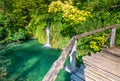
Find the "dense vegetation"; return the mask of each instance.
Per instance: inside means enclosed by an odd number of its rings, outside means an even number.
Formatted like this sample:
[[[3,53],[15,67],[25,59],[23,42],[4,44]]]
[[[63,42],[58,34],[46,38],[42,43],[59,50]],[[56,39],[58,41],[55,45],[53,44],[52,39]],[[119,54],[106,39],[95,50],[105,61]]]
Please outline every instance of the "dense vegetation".
[[[45,39],[45,28],[47,25],[47,21],[49,18],[50,22],[50,41],[52,45],[52,47],[57,48],[63,48],[71,37],[74,35],[82,33],[87,31],[94,30],[98,28],[106,26],[120,23],[120,0],[0,0],[0,39],[1,43],[7,43],[15,41],[24,41],[32,38],[40,40],[39,41],[39,42],[44,44],[46,40]],[[91,36],[78,40],[78,52],[84,53],[87,51],[81,52],[81,49],[88,48],[89,50],[91,46],[93,49],[91,50],[95,51],[99,51],[101,48],[97,44],[95,47],[95,44],[90,42],[91,41],[100,41],[95,39],[91,40],[89,40],[93,37]],[[120,45],[120,35],[118,35],[120,28],[118,28],[117,31],[117,36],[116,45]],[[93,36],[97,36],[101,35],[103,38],[102,34],[100,33]],[[99,49],[96,49],[96,47],[97,45]],[[105,32],[108,34],[110,31]],[[78,53],[78,58],[80,58],[79,55]],[[103,40],[102,45],[104,42]],[[93,45],[93,46],[90,45],[94,44]]]

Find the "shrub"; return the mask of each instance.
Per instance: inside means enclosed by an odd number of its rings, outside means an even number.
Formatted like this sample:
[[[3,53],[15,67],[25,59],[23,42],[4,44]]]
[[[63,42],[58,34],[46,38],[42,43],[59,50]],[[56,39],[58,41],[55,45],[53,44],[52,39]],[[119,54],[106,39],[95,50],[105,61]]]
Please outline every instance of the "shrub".
[[[118,29],[117,27],[116,36],[116,42],[115,42],[117,46],[120,46],[120,34],[119,36],[120,32],[120,26]]]
[[[101,50],[103,45],[105,44],[105,39],[107,35],[108,34],[104,34],[101,36],[97,37],[93,37],[89,44],[90,49],[95,52],[97,52]]]
[[[19,29],[17,33],[16,31],[13,35],[12,33],[12,36],[7,37],[5,40],[5,42],[11,42],[16,41],[20,41],[23,40],[21,41],[26,40],[30,37],[28,33],[26,33],[28,32],[22,29]]]
[[[9,21],[8,21],[6,16],[4,14],[0,13],[0,41],[5,39],[7,35],[7,28],[5,28],[9,26],[8,25]]]
[[[17,33],[16,31],[12,38],[13,41],[26,40],[28,37],[29,39],[29,36],[27,32],[27,31],[20,29],[19,30]]]
[[[81,23],[85,21],[87,20],[85,19],[89,16],[92,16],[90,14],[92,13],[88,12],[90,11],[80,10],[76,7],[75,7],[68,1],[69,2],[65,1],[64,3],[60,1],[54,1],[49,5],[49,9],[48,12],[54,13],[55,14],[59,12],[62,12],[62,15],[63,19],[64,19],[69,22],[71,23],[69,24],[76,24]]]

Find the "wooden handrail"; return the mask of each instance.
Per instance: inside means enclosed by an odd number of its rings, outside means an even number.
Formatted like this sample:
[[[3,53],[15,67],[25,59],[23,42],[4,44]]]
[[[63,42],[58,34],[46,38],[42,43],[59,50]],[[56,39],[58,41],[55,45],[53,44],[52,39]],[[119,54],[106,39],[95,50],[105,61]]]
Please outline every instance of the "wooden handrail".
[[[108,30],[109,29],[114,28],[120,26],[120,24],[115,24],[115,25],[104,27],[103,27],[99,29],[98,29],[88,32],[82,33],[84,34],[75,35],[74,38],[77,39],[90,35],[96,33]]]
[[[112,28],[120,26],[120,24],[116,24],[111,26],[105,27],[103,27],[100,29],[95,30],[81,34],[73,36],[69,42],[63,50],[59,58],[55,61],[50,69],[45,76],[42,81],[54,81],[55,80],[60,69],[63,68],[65,61],[73,46],[75,42],[75,40],[76,40],[83,37],[90,35],[95,33],[104,31]]]

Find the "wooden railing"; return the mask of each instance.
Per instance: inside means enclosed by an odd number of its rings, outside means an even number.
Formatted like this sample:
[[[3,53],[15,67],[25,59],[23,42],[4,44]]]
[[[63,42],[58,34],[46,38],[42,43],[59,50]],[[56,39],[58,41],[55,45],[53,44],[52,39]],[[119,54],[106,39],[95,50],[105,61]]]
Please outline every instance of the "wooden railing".
[[[120,26],[120,24],[116,24],[111,26],[105,27],[101,27],[103,28],[92,31],[77,35],[73,36],[69,42],[63,50],[59,58],[55,61],[50,69],[45,76],[42,81],[54,81],[56,79],[57,75],[59,72],[59,70],[63,68],[65,61],[68,55],[70,54],[71,50],[73,50],[72,53],[74,53],[70,56],[74,55],[74,57],[71,57],[72,60],[71,65],[72,68],[71,68],[73,72],[74,72],[76,68],[74,67],[76,66],[75,63],[72,62],[75,62],[75,58],[74,52],[76,51],[75,47],[76,48],[75,44],[76,45],[75,43],[77,42],[77,39],[90,35],[98,32],[102,32],[108,30],[108,29],[112,29],[111,35],[110,46],[111,47],[113,47],[115,42],[115,39],[116,27]]]

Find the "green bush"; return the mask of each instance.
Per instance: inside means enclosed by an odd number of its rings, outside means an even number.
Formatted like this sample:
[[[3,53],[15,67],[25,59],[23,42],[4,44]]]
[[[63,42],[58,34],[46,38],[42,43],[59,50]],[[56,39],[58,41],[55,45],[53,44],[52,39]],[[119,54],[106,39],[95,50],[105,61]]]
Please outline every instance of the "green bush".
[[[25,40],[28,38],[28,33],[24,30],[20,30],[13,35],[13,39],[14,41]]]
[[[120,26],[118,29],[117,27],[116,36],[116,42],[115,42],[117,46],[120,46]]]
[[[5,42],[9,42],[18,41],[22,41],[26,40],[30,37],[28,33],[27,32],[27,31],[20,29],[18,30],[20,31],[13,33],[15,34],[11,34],[13,35],[8,37],[5,39]]]
[[[32,15],[32,18],[28,25],[27,27],[26,25],[26,29],[28,32],[32,37],[32,38],[37,39],[39,39],[37,40],[41,43],[45,43],[46,42],[45,31],[46,33],[45,28],[47,25],[46,20],[47,20],[46,16],[40,15],[34,14],[36,15]]]
[[[5,28],[9,26],[8,25],[9,21],[8,21],[6,16],[4,14],[0,13],[0,41],[5,39],[7,35],[7,28]]]
[[[103,45],[105,44],[105,39],[107,35],[108,34],[103,34],[102,36],[94,37],[92,39],[89,44],[90,49],[95,52],[97,52],[101,50]]]

